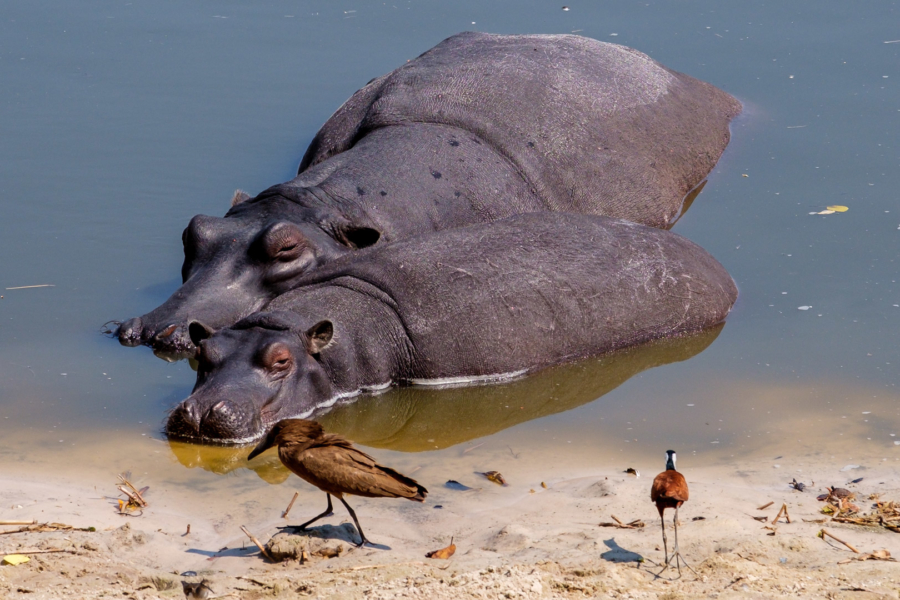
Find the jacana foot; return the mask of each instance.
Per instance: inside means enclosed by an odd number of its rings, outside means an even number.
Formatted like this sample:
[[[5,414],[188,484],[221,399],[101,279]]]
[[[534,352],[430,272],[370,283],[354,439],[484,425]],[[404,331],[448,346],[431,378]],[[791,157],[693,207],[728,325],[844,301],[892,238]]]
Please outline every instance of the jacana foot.
[[[659,577],[664,572],[669,569],[673,560],[676,562],[675,566],[678,571],[678,578],[681,578],[681,563],[693,572],[696,577],[700,577],[698,573],[689,565],[680,553],[680,551],[676,548],[666,561],[664,567],[654,576]]]

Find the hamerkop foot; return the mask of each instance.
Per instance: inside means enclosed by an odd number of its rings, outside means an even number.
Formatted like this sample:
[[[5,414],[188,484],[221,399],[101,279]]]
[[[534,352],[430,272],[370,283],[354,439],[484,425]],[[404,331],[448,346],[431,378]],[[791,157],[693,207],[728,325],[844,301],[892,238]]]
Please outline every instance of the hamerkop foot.
[[[428,491],[414,480],[376,462],[374,458],[353,447],[351,442],[336,434],[326,434],[318,422],[300,419],[286,419],[275,424],[265,437],[248,456],[250,460],[270,447],[277,446],[280,460],[290,470],[304,480],[325,492],[328,498],[328,506],[326,511],[294,529],[303,529],[312,523],[332,513],[331,495],[339,498],[349,512],[360,535],[359,548],[368,542],[355,513],[344,498],[345,494],[369,497],[405,498],[423,503]]]

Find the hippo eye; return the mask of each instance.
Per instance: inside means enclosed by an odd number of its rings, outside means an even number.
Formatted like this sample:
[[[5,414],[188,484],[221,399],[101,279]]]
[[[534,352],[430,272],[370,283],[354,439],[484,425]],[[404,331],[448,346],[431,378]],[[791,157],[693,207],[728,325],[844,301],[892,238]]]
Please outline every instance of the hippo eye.
[[[293,363],[293,356],[287,345],[279,342],[270,345],[264,349],[260,356],[260,361],[263,367],[273,373],[283,373],[290,369]]]
[[[290,223],[278,223],[267,230],[264,235],[263,241],[264,251],[269,258],[280,261],[292,261],[299,257],[303,252],[306,246],[304,237],[301,231],[294,225]]]

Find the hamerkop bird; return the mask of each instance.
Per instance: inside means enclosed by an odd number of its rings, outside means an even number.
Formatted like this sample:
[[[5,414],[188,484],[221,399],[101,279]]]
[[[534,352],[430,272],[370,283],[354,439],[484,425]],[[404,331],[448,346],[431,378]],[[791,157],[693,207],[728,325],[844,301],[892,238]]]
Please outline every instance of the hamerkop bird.
[[[679,576],[681,575],[680,561],[693,570],[681,556],[679,551],[677,530],[678,526],[678,508],[689,499],[689,490],[684,476],[676,470],[675,464],[676,460],[676,454],[674,450],[667,450],[666,470],[657,475],[653,482],[651,490],[651,499],[656,505],[661,519],[662,531],[666,561],[661,573],[669,567],[671,560],[675,558]],[[668,508],[675,508],[675,515],[673,520],[675,531],[675,544],[672,555],[668,555],[664,518],[664,511]]]
[[[351,516],[361,537],[359,548],[369,541],[365,536],[355,513],[343,497],[346,494],[369,497],[405,498],[423,503],[428,491],[414,480],[376,462],[372,457],[353,447],[351,442],[336,434],[326,434],[318,422],[300,419],[286,419],[276,423],[266,436],[248,456],[248,460],[277,444],[280,461],[289,469],[298,476],[326,493],[328,502],[326,511],[303,524],[292,528],[302,530],[319,519],[333,514],[331,495],[341,500]]]

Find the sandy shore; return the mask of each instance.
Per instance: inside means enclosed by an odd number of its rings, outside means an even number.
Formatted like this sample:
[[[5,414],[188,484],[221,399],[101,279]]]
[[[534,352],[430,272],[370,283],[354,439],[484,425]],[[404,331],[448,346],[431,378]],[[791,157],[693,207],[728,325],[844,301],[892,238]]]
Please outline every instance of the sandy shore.
[[[242,524],[264,542],[278,532],[278,526],[307,519],[324,509],[325,495],[294,478],[286,486],[253,487],[233,477],[227,494],[212,488],[201,504],[196,490],[162,483],[147,495],[151,505],[138,517],[116,515],[113,481],[40,480],[25,473],[0,477],[0,519],[63,523],[78,528],[93,527],[97,530],[0,534],[0,552],[58,549],[71,551],[30,555],[28,564],[0,567],[0,598],[182,598],[181,580],[208,579],[215,596],[238,598],[287,597],[340,598],[702,598],[767,598],[785,596],[817,598],[897,598],[900,593],[900,569],[896,563],[876,561],[837,563],[856,556],[843,545],[816,537],[824,527],[865,554],[883,548],[900,557],[900,535],[887,530],[824,522],[816,496],[827,485],[844,485],[856,493],[861,512],[869,512],[873,493],[885,500],[900,499],[900,475],[894,461],[871,461],[851,470],[823,458],[746,464],[689,467],[679,462],[690,484],[691,499],[680,512],[681,552],[699,573],[653,575],[663,557],[659,519],[649,499],[649,486],[658,468],[635,464],[642,476],[625,475],[620,468],[573,473],[571,468],[546,466],[543,479],[519,481],[508,466],[509,487],[501,487],[472,472],[470,454],[461,454],[458,461],[441,467],[471,489],[461,491],[442,484],[450,478],[427,467],[414,474],[431,488],[425,505],[397,500],[350,499],[368,535],[379,547],[353,548],[355,533],[342,507],[311,531],[321,537],[308,540],[311,552],[326,548],[339,556],[273,564],[266,561],[239,529]],[[778,522],[774,532],[752,517],[773,517],[785,503],[793,523]],[[453,537],[458,550],[450,560],[426,559],[424,553],[446,546]],[[614,515],[625,523],[640,518],[647,527],[634,529],[598,527]],[[795,475],[810,486],[802,494],[786,485]],[[280,517],[295,489],[300,493],[287,521]]]

